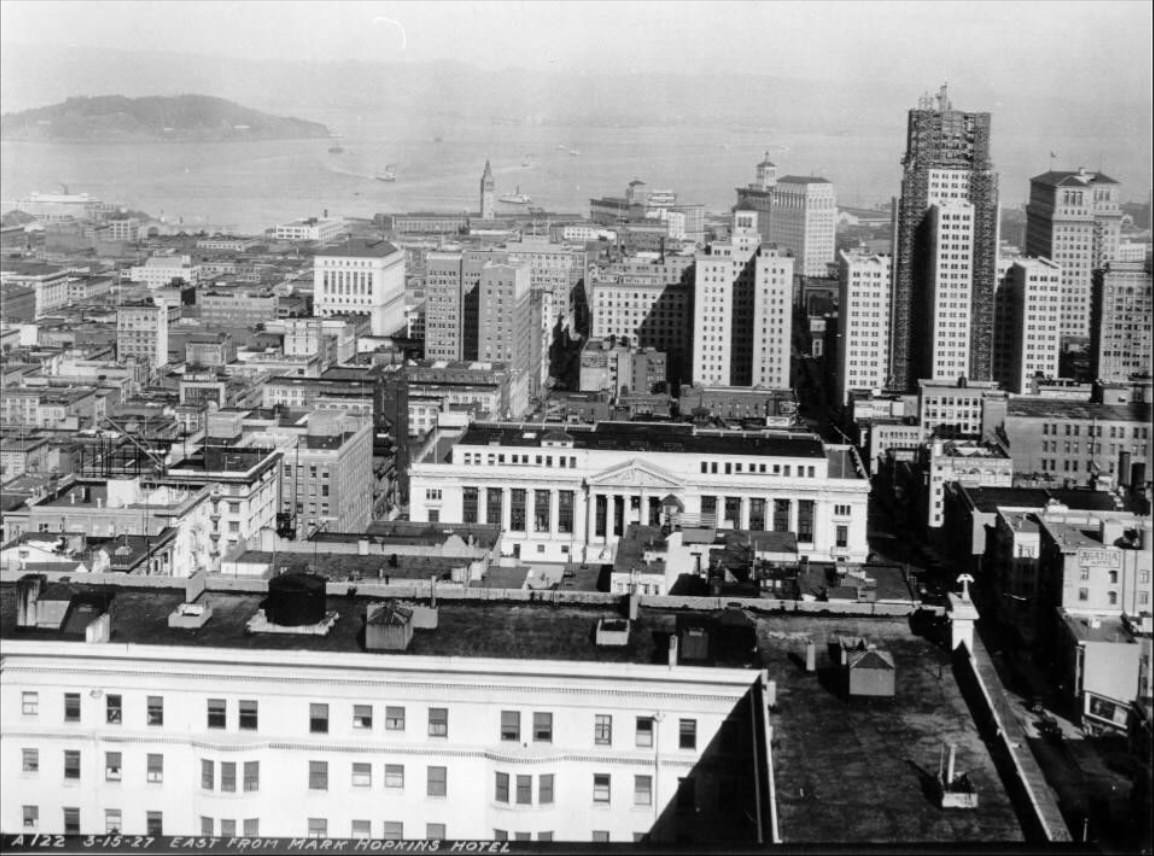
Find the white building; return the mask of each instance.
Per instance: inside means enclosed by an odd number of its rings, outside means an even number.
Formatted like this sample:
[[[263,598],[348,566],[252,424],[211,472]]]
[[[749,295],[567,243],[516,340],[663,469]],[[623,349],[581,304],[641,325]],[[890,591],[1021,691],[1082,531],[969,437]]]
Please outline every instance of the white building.
[[[165,256],[155,256],[147,259],[144,265],[130,268],[128,280],[146,284],[150,288],[158,288],[169,285],[173,279],[180,279],[189,285],[196,285],[199,279],[199,267],[193,264],[191,255],[167,255]]]
[[[507,607],[440,606],[440,618],[469,623],[475,628],[458,656],[458,638],[431,609],[432,629],[412,629],[404,610],[392,613],[418,653],[365,647],[356,637],[371,601],[343,596],[327,598],[323,607],[335,622],[327,635],[253,636],[244,629],[264,597],[211,590],[200,584],[186,590],[116,591],[113,610],[90,622],[95,642],[63,633],[52,588],[5,624],[0,707],[5,727],[0,740],[0,825],[9,833],[408,839],[451,839],[626,842],[639,840],[765,842],[772,824],[766,708],[776,691],[761,669],[684,666],[675,643],[668,657],[654,650],[653,633],[677,631],[672,617],[640,612],[631,632],[639,654],[586,642],[598,611],[522,609],[515,653],[507,649]],[[531,652],[560,632],[580,641],[555,660],[534,659]],[[38,623],[37,638],[21,637],[16,624]],[[18,587],[7,582],[4,594],[10,609]],[[119,644],[101,644],[109,629]]]
[[[928,322],[929,358],[933,380],[948,381],[969,376],[973,285],[974,206],[968,202],[943,193],[943,199],[931,205],[928,215],[932,238],[932,248],[928,258],[928,294],[923,298],[929,301]],[[943,170],[942,182],[955,181],[964,189],[967,178],[965,173]]]
[[[1061,267],[1046,259],[1018,259],[1013,262],[1002,281],[998,296],[998,310],[996,315],[995,366],[996,377],[1006,391],[1015,394],[1028,394],[1034,378],[1058,378],[1061,340]]]
[[[839,341],[835,374],[838,403],[846,404],[850,391],[857,389],[871,390],[885,388],[887,380],[889,345],[891,259],[887,256],[843,252],[839,256],[839,300],[838,309]]]
[[[415,521],[482,522],[503,527],[505,551],[525,559],[552,561],[605,559],[631,522],[657,526],[671,518],[688,525],[749,529],[753,520],[766,530],[796,532],[800,552],[816,559],[862,562],[867,557],[866,508],[869,487],[852,453],[843,447],[827,446],[809,434],[734,432],[698,429],[689,424],[600,423],[590,426],[474,424],[463,431],[437,430],[412,460],[410,519]]]
[[[169,362],[168,347],[168,305],[143,302],[138,304],[127,304],[117,307],[117,359],[122,361],[129,357],[134,357],[147,363],[151,369],[158,369]]]
[[[728,242],[715,242],[695,258],[693,338],[693,383],[709,385],[785,387],[789,385],[792,324],[792,287],[794,260],[780,256],[776,250],[762,247],[756,211],[735,211],[733,234]]]
[[[314,313],[321,317],[336,315],[368,315],[371,335],[392,335],[404,328],[405,255],[401,250],[386,241],[357,239],[325,249],[314,258]]]
[[[275,227],[274,234],[275,239],[279,241],[304,242],[311,241],[323,243],[336,240],[346,233],[346,224],[342,218],[303,218],[284,224],[279,224]]]
[[[789,252],[796,260],[796,272],[807,277],[824,277],[828,275],[828,268],[835,260],[835,232],[837,213],[836,197],[833,184],[823,178],[787,175],[776,180],[771,192],[771,210],[769,222],[769,243]]]

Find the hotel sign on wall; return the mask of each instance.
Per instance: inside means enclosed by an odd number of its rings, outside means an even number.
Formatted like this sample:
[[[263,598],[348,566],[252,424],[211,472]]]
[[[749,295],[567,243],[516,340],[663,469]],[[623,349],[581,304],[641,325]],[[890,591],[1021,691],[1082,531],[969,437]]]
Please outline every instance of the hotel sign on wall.
[[[1097,549],[1080,549],[1078,552],[1078,563],[1083,566],[1110,567],[1119,567],[1121,558],[1120,554],[1117,550]]]

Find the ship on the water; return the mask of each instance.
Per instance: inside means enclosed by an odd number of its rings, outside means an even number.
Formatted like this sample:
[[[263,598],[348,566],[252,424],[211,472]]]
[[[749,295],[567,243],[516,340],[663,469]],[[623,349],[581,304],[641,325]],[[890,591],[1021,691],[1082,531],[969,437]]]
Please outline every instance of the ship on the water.
[[[375,176],[376,180],[384,182],[395,182],[397,179],[395,168],[393,165],[387,165],[383,171]]]
[[[515,193],[503,195],[498,197],[498,201],[507,204],[526,205],[533,201],[529,195],[520,192],[518,185]]]

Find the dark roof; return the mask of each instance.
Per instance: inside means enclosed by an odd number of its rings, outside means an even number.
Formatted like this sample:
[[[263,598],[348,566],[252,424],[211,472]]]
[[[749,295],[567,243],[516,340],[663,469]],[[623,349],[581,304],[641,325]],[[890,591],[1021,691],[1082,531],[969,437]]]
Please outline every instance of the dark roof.
[[[357,239],[351,239],[344,243],[324,247],[316,253],[317,257],[346,257],[369,258],[382,258],[400,252],[394,245],[382,239],[373,240]]]
[[[574,448],[624,451],[769,456],[785,456],[819,458],[826,456],[822,444],[818,438],[785,434],[700,431],[688,424],[626,422],[600,422],[590,426],[566,425],[563,429],[573,438]],[[485,446],[495,442],[505,446],[540,446],[545,433],[555,427],[542,424],[473,423],[458,441],[462,445]]]
[[[1118,184],[1117,181],[1103,174],[1089,171],[1082,172],[1078,171],[1056,171],[1052,170],[1031,178],[1031,183],[1035,183],[1058,187],[1059,186],[1087,186],[1091,184]]]
[[[1154,412],[1154,405],[1147,402],[1132,402],[1125,404],[1106,404],[1027,397],[1013,397],[1007,401],[1007,417],[1042,418],[1049,418],[1061,420],[1090,420],[1149,423]]]
[[[1052,498],[1075,510],[1111,511],[1116,509],[1112,494],[1103,491],[1083,490],[1059,490],[1044,488],[980,487],[962,487],[976,509],[982,512],[993,514],[1001,507],[1043,509]]]
[[[809,176],[802,176],[788,175],[777,179],[778,183],[785,183],[806,184],[813,183],[817,184],[822,183],[830,183],[827,179],[819,177]]]

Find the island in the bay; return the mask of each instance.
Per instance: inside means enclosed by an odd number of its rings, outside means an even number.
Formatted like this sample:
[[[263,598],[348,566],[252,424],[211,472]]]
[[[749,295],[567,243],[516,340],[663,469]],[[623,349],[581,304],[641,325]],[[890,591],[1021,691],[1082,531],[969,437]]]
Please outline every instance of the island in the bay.
[[[320,138],[332,135],[326,125],[297,118],[271,115],[221,98],[194,94],[171,96],[149,96],[133,98],[118,95],[70,97],[61,103],[0,116],[0,139],[12,141],[76,142],[221,141]]]

